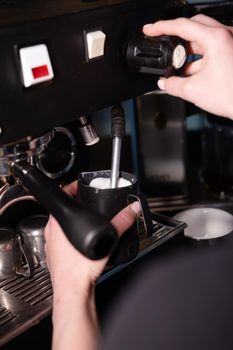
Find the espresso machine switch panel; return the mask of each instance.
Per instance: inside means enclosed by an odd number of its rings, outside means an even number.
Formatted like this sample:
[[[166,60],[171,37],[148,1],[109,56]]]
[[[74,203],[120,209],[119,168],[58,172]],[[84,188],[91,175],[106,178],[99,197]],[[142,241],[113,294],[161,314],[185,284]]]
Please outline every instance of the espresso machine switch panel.
[[[94,31],[86,33],[86,40],[87,52],[88,60],[90,60],[102,57],[103,55],[104,57],[104,51],[106,36],[104,32],[100,30],[96,30],[98,31]]]
[[[54,75],[49,55],[48,50],[46,45],[42,44],[33,46],[21,48],[19,51],[23,77],[23,83],[26,88],[30,87],[32,85],[38,84],[43,82],[48,81],[53,79]]]
[[[35,21],[31,18],[20,21],[19,14],[15,19],[14,25],[3,26],[1,20],[2,14],[0,10],[0,34],[1,40],[0,63],[0,91],[2,104],[0,110],[0,145],[7,145],[17,142],[28,137],[36,137],[56,127],[64,127],[68,124],[77,120],[78,116],[85,116],[148,92],[154,90],[154,76],[130,74],[125,62],[125,48],[126,38],[130,38],[131,33],[141,31],[144,24],[161,19],[165,14],[164,0],[127,1],[115,0],[111,1],[112,6],[108,6],[106,0],[92,1],[87,4],[76,0],[62,2],[63,11],[71,3],[78,8],[65,15],[57,14],[57,4],[56,0],[52,0],[54,12],[49,16],[45,9],[46,20],[42,17]],[[32,10],[32,15],[36,13],[35,2],[27,2],[26,8]],[[9,10],[8,21],[12,19],[13,6]],[[91,8],[96,6],[98,1],[99,8],[92,11]],[[42,0],[46,7],[48,1]],[[43,9],[42,4],[38,11]]]
[[[150,37],[143,36],[139,36],[130,40],[127,46],[127,62],[130,68],[133,70],[143,73],[153,74],[159,76],[167,76],[178,73],[183,67],[186,62],[187,58],[187,54],[185,42],[181,39],[177,37],[168,36]]]

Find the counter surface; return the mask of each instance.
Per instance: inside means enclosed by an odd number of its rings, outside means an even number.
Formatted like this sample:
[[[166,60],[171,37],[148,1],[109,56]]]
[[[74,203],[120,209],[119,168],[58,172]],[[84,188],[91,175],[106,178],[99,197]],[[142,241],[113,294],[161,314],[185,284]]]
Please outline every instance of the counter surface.
[[[184,238],[182,234],[175,237],[162,246],[156,249],[119,276],[114,277],[108,286],[100,285],[97,295],[101,309],[103,326],[105,334],[103,349],[148,349],[158,350],[165,349],[194,350],[214,349],[233,350],[233,338],[232,334],[233,316],[233,233],[222,238],[200,243]],[[114,296],[111,290],[117,291]]]

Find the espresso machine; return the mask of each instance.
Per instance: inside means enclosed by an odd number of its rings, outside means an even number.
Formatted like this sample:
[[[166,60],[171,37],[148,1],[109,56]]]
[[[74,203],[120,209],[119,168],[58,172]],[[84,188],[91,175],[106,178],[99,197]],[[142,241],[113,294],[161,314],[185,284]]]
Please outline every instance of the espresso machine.
[[[77,174],[87,169],[89,149],[95,147],[99,139],[95,126],[94,113],[109,106],[114,106],[136,97],[156,94],[156,78],[179,73],[187,59],[186,44],[179,38],[162,37],[154,39],[145,38],[142,32],[142,25],[164,18],[171,18],[199,11],[199,7],[181,0],[168,1],[158,0],[133,1],[127,0],[72,1],[45,1],[0,1],[0,34],[1,40],[0,63],[0,88],[1,94],[0,117],[0,231],[2,231],[1,246],[5,248],[6,238],[16,245],[14,234],[27,217],[34,218],[25,229],[38,223],[37,234],[44,227],[50,213],[58,220],[69,240],[83,254],[92,259],[98,259],[110,253],[117,243],[116,233],[107,219],[90,211],[66,195],[62,190],[63,185],[77,180]],[[13,276],[0,278],[0,346],[5,346],[52,313],[52,289],[48,270],[41,254],[34,256],[19,239],[19,244],[23,258],[19,268]],[[140,218],[138,224],[138,249],[127,262],[113,266],[100,277],[100,283],[172,238],[184,230],[185,224],[164,215],[149,211],[149,226],[145,224],[145,217]],[[178,181],[179,189],[177,193],[174,183],[170,189],[176,195],[187,196],[184,167]],[[143,109],[137,106],[138,114],[143,123]],[[184,115],[183,105],[178,105],[178,110]],[[173,59],[178,50],[179,61]]]

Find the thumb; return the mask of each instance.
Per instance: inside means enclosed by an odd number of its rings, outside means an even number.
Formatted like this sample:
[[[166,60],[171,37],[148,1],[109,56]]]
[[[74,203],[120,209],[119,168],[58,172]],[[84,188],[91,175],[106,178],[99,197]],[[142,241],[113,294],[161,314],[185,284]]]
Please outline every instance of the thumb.
[[[189,100],[191,99],[191,96],[189,96],[187,87],[188,87],[189,84],[187,84],[189,79],[189,77],[184,77],[186,78],[173,76],[172,77],[166,78],[160,78],[157,83],[160,90],[166,91],[169,94],[173,96],[179,97],[184,99]]]
[[[111,221],[112,224],[115,228],[119,235],[121,235],[134,224],[141,211],[141,207],[138,201],[134,202],[123,209],[117,214],[114,217]]]

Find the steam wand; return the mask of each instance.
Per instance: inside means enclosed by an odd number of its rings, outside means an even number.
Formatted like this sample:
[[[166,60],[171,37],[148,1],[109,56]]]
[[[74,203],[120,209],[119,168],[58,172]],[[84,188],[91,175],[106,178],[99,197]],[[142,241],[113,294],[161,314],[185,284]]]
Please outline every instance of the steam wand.
[[[119,175],[120,164],[122,139],[124,138],[125,134],[125,117],[123,108],[119,105],[120,106],[114,106],[111,111],[112,117],[112,134],[113,138],[112,159],[111,168],[110,187],[112,188],[116,188],[117,186]]]

